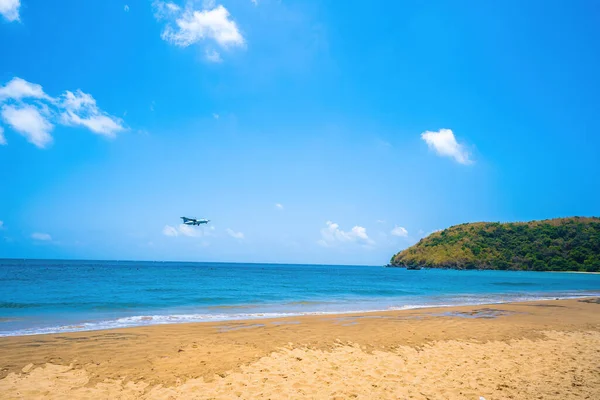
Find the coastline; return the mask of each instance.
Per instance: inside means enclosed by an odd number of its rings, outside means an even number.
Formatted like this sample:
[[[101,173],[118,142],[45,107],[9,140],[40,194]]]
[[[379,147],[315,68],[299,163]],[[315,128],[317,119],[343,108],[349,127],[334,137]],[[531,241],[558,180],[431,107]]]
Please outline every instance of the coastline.
[[[580,274],[599,275],[600,275],[600,272],[596,272],[580,271],[541,271],[541,272],[560,273],[567,273]]]
[[[239,393],[242,398],[275,397],[351,398],[394,398],[400,396],[418,398],[508,398],[536,398],[541,394],[546,398],[567,399],[587,395],[597,399],[600,394],[600,377],[593,373],[600,348],[600,302],[594,297],[573,299],[371,312],[302,316],[267,319],[161,325],[106,330],[0,338],[0,398],[19,398],[17,392],[28,398],[43,398],[46,393],[73,398],[107,396],[126,398],[184,398],[195,395],[199,398],[230,398]]]
[[[480,271],[426,270],[417,272],[382,268],[335,266],[308,266],[294,265],[269,268],[258,265],[242,264],[219,267],[209,263],[197,263],[184,267],[178,264],[163,265],[156,262],[125,264],[102,261],[90,263],[39,262],[27,261],[22,265],[0,268],[0,280],[4,285],[4,296],[0,296],[0,337],[98,330],[177,323],[256,319],[304,315],[313,315],[408,309],[422,307],[473,305],[588,296],[600,296],[600,275],[566,274],[535,274],[528,271]],[[69,276],[69,286],[55,276],[59,273]],[[40,288],[32,292],[31,287]]]
[[[505,270],[488,268],[469,268],[439,267],[421,267],[417,265],[420,270],[443,270],[466,271],[498,271],[521,272],[550,273],[565,273],[586,274],[595,275],[600,273],[599,271],[587,271],[565,270],[558,271],[554,270],[543,270],[539,271],[535,270],[508,269]],[[406,266],[396,265],[390,264],[388,265],[384,265],[383,268],[411,269]]]
[[[518,294],[499,293],[496,298],[489,294],[479,298],[475,295],[470,296],[469,301],[456,303],[418,301],[403,305],[389,306],[382,308],[360,308],[354,307],[345,310],[327,311],[294,311],[290,310],[277,312],[252,310],[257,306],[251,305],[231,305],[210,307],[214,309],[235,310],[242,313],[226,314],[155,314],[149,313],[118,318],[114,320],[80,322],[67,325],[12,331],[0,331],[0,339],[6,337],[34,336],[64,334],[82,332],[96,332],[144,327],[187,324],[232,323],[248,321],[258,321],[317,316],[332,317],[341,317],[353,314],[370,314],[413,310],[442,309],[462,307],[473,307],[517,303],[525,303],[539,301],[581,299],[600,296],[600,292],[595,291],[586,293],[574,294],[558,293]],[[295,301],[285,305],[316,305],[324,303],[317,301]],[[10,318],[0,319],[0,323],[15,320]],[[514,296],[507,301],[506,296]],[[453,301],[450,296],[445,301]]]

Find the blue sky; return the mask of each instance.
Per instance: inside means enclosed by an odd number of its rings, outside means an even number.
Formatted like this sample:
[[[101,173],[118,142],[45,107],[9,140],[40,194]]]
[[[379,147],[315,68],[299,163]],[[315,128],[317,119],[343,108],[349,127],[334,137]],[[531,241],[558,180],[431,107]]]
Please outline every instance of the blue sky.
[[[251,0],[211,1],[88,1],[0,0],[0,257],[380,264],[432,231],[463,222],[532,220],[575,215],[600,215],[600,112],[600,43],[599,4],[593,1],[559,2],[403,1],[399,2]],[[192,229],[179,225],[182,215],[211,219],[209,226]]]

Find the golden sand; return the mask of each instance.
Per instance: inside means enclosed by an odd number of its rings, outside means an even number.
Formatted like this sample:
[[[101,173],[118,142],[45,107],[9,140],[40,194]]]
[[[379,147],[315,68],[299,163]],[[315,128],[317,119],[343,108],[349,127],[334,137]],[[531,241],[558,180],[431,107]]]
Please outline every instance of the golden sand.
[[[220,323],[170,325],[66,334],[0,338],[0,399],[136,399],[269,399],[481,399],[600,399],[600,304],[595,300],[568,300],[487,306],[447,308],[331,316],[316,316],[269,320]]]

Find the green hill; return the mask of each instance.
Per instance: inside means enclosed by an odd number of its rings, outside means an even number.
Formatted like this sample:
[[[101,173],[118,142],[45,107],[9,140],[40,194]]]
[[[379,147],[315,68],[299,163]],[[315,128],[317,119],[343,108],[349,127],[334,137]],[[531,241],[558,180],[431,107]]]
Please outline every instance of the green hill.
[[[393,256],[391,260],[391,266],[401,267],[408,266],[416,266],[436,268],[523,270],[548,271],[584,271],[593,272],[600,271],[600,218],[573,217],[539,221],[508,223],[467,223],[451,227],[431,234],[414,245]]]

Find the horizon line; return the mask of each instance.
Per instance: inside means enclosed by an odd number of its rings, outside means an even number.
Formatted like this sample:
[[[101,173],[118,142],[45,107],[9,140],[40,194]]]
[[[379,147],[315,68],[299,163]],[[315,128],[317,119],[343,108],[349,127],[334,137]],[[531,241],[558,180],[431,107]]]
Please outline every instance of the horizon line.
[[[278,262],[247,262],[225,261],[199,261],[163,260],[144,260],[122,259],[86,259],[72,258],[74,259],[66,258],[30,258],[22,257],[12,258],[0,257],[0,261],[10,260],[19,261],[29,260],[42,261],[71,261],[94,262],[143,262],[166,263],[180,263],[213,264],[241,264],[264,265],[291,265],[314,266],[341,266],[364,267],[379,267],[379,265],[361,264],[335,264],[313,263],[300,263]]]

